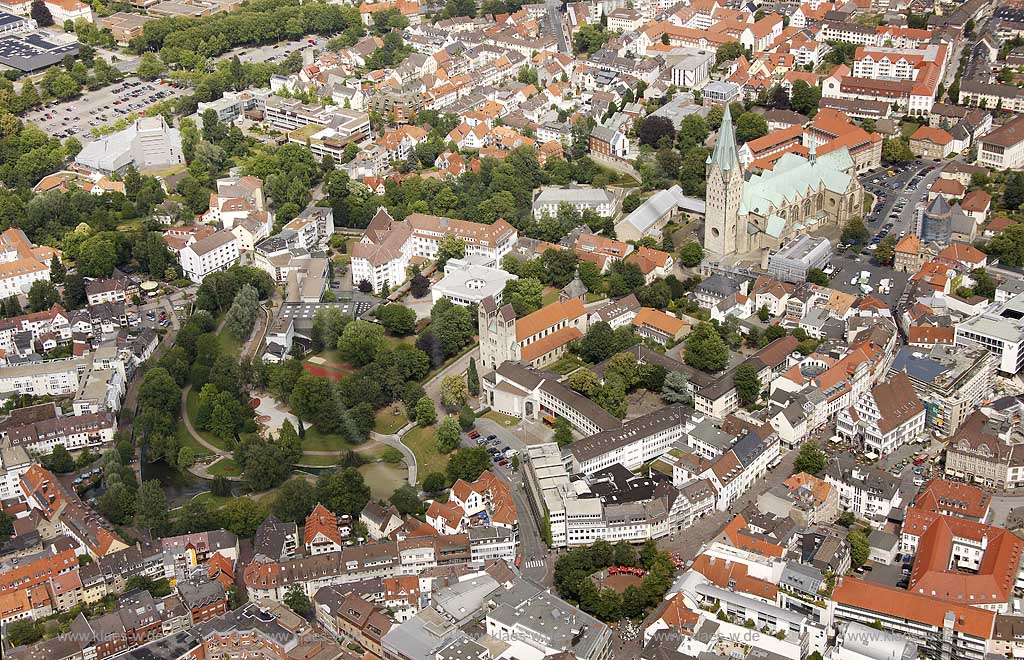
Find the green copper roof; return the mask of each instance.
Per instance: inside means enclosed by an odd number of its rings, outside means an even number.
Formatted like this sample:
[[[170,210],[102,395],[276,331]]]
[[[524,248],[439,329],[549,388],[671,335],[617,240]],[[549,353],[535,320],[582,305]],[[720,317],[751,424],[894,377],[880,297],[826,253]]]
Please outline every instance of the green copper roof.
[[[706,163],[717,166],[723,171],[728,171],[739,166],[738,150],[732,123],[731,113],[728,104],[726,104],[713,153]]]
[[[750,177],[743,189],[739,212],[743,214],[753,213],[768,218],[776,209],[783,208],[803,197],[822,188],[837,193],[844,193],[850,185],[853,162],[846,147],[842,147],[812,161],[792,153],[786,153],[778,161],[773,169]]]

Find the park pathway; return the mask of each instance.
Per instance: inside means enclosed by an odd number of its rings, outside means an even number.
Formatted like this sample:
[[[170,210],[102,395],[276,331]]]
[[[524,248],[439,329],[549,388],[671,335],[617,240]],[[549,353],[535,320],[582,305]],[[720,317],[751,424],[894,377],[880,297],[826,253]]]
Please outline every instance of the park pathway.
[[[415,455],[409,447],[402,443],[401,438],[403,436],[415,427],[414,423],[408,423],[394,434],[383,434],[372,431],[370,437],[374,440],[399,450],[402,454],[408,467],[407,479],[410,485],[416,487],[418,482],[418,464]]]

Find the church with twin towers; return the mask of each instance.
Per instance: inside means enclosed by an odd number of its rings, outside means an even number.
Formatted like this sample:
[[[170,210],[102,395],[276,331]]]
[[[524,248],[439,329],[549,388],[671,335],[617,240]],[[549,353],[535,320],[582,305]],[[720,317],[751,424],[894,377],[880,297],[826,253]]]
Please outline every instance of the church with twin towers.
[[[707,161],[706,209],[704,247],[712,256],[725,257],[732,255],[759,260],[765,251],[777,249],[796,235],[818,231],[828,225],[841,225],[853,218],[862,216],[863,189],[856,176],[855,164],[846,146],[818,158],[813,147],[807,157],[788,152],[777,160],[773,168],[757,173],[746,170],[741,162],[730,110],[726,104],[714,149]]]

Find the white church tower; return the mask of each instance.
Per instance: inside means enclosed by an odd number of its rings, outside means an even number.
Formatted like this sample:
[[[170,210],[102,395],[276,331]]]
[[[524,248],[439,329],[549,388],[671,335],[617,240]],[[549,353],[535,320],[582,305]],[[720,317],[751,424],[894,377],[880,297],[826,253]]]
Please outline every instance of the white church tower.
[[[739,222],[738,214],[744,182],[742,167],[738,153],[729,106],[726,104],[713,153],[707,161],[706,210],[704,246],[706,251],[723,256],[746,251],[747,246],[745,231],[737,226]]]

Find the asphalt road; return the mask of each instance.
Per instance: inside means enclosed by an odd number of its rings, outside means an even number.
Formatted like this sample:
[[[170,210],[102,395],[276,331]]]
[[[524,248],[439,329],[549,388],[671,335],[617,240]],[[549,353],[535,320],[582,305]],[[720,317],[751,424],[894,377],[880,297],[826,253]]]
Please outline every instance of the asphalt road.
[[[513,498],[518,512],[521,562],[520,570],[524,576],[539,584],[549,584],[553,574],[549,575],[553,562],[549,561],[549,552],[541,537],[539,523],[532,514],[522,482],[522,470],[512,470],[511,465],[503,467],[494,463],[490,470],[510,485]],[[475,425],[483,439],[491,435],[496,436],[498,450],[508,446],[522,454],[525,450],[526,445],[513,430],[486,418],[479,418]],[[476,441],[462,435],[462,446],[473,447],[477,446]]]
[[[48,134],[63,137],[74,134],[83,144],[95,139],[91,133],[92,128],[112,124],[118,119],[134,112],[140,112],[159,101],[182,96],[188,92],[187,88],[174,88],[169,85],[161,85],[156,82],[143,82],[133,76],[116,84],[97,90],[85,92],[81,97],[65,102],[60,102],[26,113],[25,120],[34,123]]]
[[[547,0],[545,4],[547,9],[547,15],[550,28],[555,33],[558,44],[559,53],[570,53],[572,52],[565,34],[562,23],[561,4],[558,0]]]

